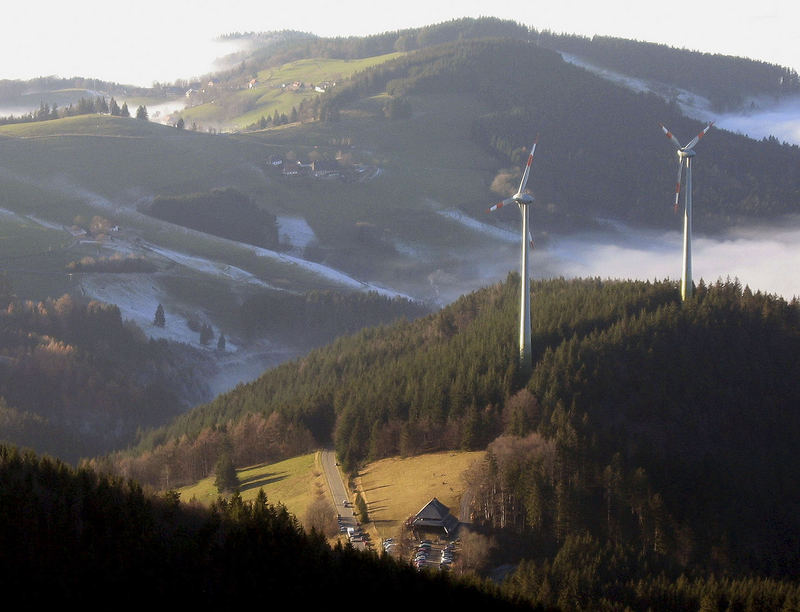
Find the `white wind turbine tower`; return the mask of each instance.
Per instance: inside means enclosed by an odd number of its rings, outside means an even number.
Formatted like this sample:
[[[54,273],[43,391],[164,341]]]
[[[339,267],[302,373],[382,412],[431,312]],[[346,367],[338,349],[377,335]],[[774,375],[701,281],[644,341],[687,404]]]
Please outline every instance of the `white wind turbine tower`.
[[[692,159],[695,155],[694,146],[699,142],[712,126],[714,122],[710,122],[700,133],[685,146],[681,145],[677,139],[663,124],[659,124],[666,135],[677,148],[678,162],[678,175],[677,179],[674,205],[677,213],[681,184],[682,169],[685,164],[686,172],[683,256],[683,266],[681,284],[681,296],[684,301],[691,298],[693,289],[692,278],[691,248],[692,230]]]
[[[511,197],[503,200],[488,209],[491,212],[509,204],[516,203],[521,211],[522,222],[521,239],[522,244],[521,257],[521,293],[519,339],[519,350],[520,366],[523,371],[530,371],[532,367],[531,332],[530,301],[528,262],[528,248],[533,242],[529,226],[529,217],[528,208],[534,201],[533,197],[525,191],[538,138],[532,146],[518,191]]]

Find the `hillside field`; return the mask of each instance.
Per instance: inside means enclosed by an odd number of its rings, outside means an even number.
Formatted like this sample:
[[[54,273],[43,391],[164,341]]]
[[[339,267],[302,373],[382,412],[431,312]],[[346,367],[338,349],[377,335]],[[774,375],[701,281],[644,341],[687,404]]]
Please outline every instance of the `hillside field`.
[[[367,464],[360,472],[355,484],[367,503],[371,521],[370,529],[377,540],[397,535],[405,519],[417,512],[434,497],[450,508],[453,515],[458,516],[461,497],[465,487],[462,475],[474,462],[484,457],[486,451],[434,453],[405,458],[389,458]],[[281,503],[302,522],[310,503],[319,495],[330,495],[315,452],[272,464],[261,464],[237,470],[242,498],[246,501],[254,500],[261,488],[269,500],[273,504]],[[196,501],[208,506],[218,497],[213,475],[192,485],[178,489],[182,500],[186,502]]]
[[[314,491],[326,485],[315,452],[271,464],[264,463],[237,470],[240,486],[240,493],[244,501],[250,501],[255,499],[260,489],[264,490],[269,501],[274,504],[280,503],[286,506],[289,511],[300,519],[304,516],[308,506],[313,499]],[[213,475],[192,485],[178,489],[182,500],[188,502],[194,500],[208,506],[218,498]]]
[[[380,539],[396,536],[407,518],[416,513],[434,497],[450,508],[451,513],[458,518],[461,499],[465,486],[462,476],[471,465],[485,456],[485,451],[461,452],[451,451],[421,455],[407,458],[393,457],[369,463],[360,473],[356,483],[367,504],[370,518]]]

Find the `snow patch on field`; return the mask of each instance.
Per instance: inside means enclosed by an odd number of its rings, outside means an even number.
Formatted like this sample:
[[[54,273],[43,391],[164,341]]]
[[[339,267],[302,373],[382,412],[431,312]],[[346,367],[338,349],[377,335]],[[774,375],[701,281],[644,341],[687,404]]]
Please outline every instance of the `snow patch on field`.
[[[16,212],[4,208],[0,208],[0,215],[12,217],[21,221],[29,220],[41,226],[46,228],[60,231],[64,231],[66,229],[63,225],[44,220],[32,215],[22,215]]]
[[[279,239],[280,243],[292,247],[292,251],[302,255],[303,250],[316,241],[316,236],[313,230],[303,217],[278,216],[277,220]]]
[[[26,218],[31,220],[41,226],[51,229],[61,231],[65,231],[65,227],[62,225],[47,221],[33,215],[26,215]]]
[[[180,252],[150,244],[147,244],[144,248],[172,262],[190,269],[217,277],[225,278],[240,283],[251,284],[267,288],[274,288],[251,273],[235,266]]]
[[[148,337],[199,346],[199,334],[187,327],[185,315],[177,311],[167,300],[167,295],[152,275],[146,274],[85,274],[80,280],[81,289],[86,296],[104,302],[117,305],[123,319],[133,321]],[[164,307],[166,323],[164,328],[153,325],[155,312],[159,302]]]
[[[389,297],[400,297],[412,300],[415,299],[403,293],[358,280],[343,272],[325,265],[300,258],[290,254],[282,253],[259,247],[252,247],[252,252],[259,257],[265,257],[296,265],[308,271],[350,288],[376,292]]]

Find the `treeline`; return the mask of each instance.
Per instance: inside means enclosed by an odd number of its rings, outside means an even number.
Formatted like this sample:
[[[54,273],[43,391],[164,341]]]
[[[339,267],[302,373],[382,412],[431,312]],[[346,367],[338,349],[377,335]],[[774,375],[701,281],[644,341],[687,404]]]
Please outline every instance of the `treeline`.
[[[39,109],[23,115],[15,116],[0,117],[0,125],[37,122],[75,116],[100,113],[123,117],[131,117],[126,101],[120,106],[112,96],[108,102],[104,97],[100,96],[95,98],[80,98],[76,104],[70,104],[66,107],[59,109],[57,105],[41,102]],[[137,110],[136,118],[147,119],[146,109],[141,105]]]
[[[143,212],[160,219],[214,235],[262,247],[275,248],[278,244],[278,230],[275,216],[258,206],[249,196],[233,187],[213,189],[209,192],[188,194],[177,196],[157,196],[139,209]]]
[[[246,126],[246,130],[264,129],[268,127],[274,127],[299,122],[305,122],[315,120],[325,120],[328,116],[320,114],[325,107],[320,96],[316,96],[312,98],[303,98],[298,105],[292,107],[288,114],[284,112],[279,113],[276,108],[272,115],[262,115],[259,120]]]
[[[132,255],[124,256],[120,254],[116,254],[109,257],[95,257],[87,256],[75,261],[70,262],[65,268],[70,272],[95,272],[118,273],[148,273],[156,271],[156,266],[143,257]]]
[[[117,451],[105,456],[84,461],[83,465],[99,471],[109,471],[163,490],[189,485],[214,474],[215,467],[220,457],[228,456],[235,466],[246,466],[264,462],[275,462],[311,452],[319,446],[305,427],[276,412],[269,414],[248,414],[244,418],[219,425],[213,424],[203,430],[196,436],[183,435],[175,440],[168,441],[164,438],[149,450],[136,453]]]
[[[363,328],[382,325],[401,318],[412,320],[429,313],[430,306],[405,298],[384,296],[374,291],[366,292],[355,291],[351,292],[312,291],[301,295],[284,292],[263,292],[245,299],[239,310],[242,326],[250,334],[257,334],[301,346],[314,347],[331,342],[337,337],[352,334]]]
[[[484,38],[506,38],[528,40],[530,33],[527,27],[509,20],[503,20],[492,17],[478,18],[462,18],[422,27],[391,31],[367,36],[356,36],[329,38],[313,37],[288,37],[286,42],[277,48],[270,46],[253,54],[253,59],[263,61],[268,59],[270,64],[281,64],[303,58],[316,57],[344,59],[358,59],[382,55],[399,51],[404,52],[456,41]]]
[[[255,414],[263,420],[275,413],[308,432],[316,445],[333,441],[345,469],[352,470],[375,458],[452,449],[490,449],[488,466],[472,478],[476,523],[534,540],[554,555],[570,536],[588,533],[606,546],[621,545],[630,554],[652,555],[663,567],[736,574],[750,571],[773,576],[794,576],[800,564],[800,490],[795,441],[800,433],[800,365],[795,358],[800,346],[800,304],[748,290],[735,282],[699,285],[692,303],[682,304],[674,282],[608,282],[597,279],[536,281],[532,288],[534,370],[529,379],[521,377],[517,367],[518,281],[512,274],[507,282],[465,296],[437,313],[412,321],[362,331],[279,367],[146,435],[134,453],[161,453],[180,440],[195,441],[223,423],[228,430]]]
[[[800,584],[795,580],[783,580],[758,576],[694,576],[683,574],[669,576],[663,569],[663,565],[649,555],[634,552],[615,545],[604,545],[590,534],[569,536],[554,558],[541,561],[526,558],[504,584],[504,592],[511,596],[530,600],[548,608],[552,606],[562,610],[657,610],[665,612],[683,612],[690,609],[709,612],[738,610],[744,612],[755,612],[769,610],[794,611],[800,609]]]
[[[43,76],[27,80],[5,79],[0,79],[0,98],[10,98],[22,96],[31,91],[68,90],[73,89],[91,91],[123,91],[132,95],[143,95],[148,89],[128,86],[123,87],[118,84],[94,78],[78,77],[65,78],[54,76]]]
[[[354,585],[360,595],[372,599],[387,598],[406,607],[423,601],[437,606],[476,604],[498,610],[531,609],[530,605],[513,603],[488,583],[452,579],[448,576],[420,573],[407,564],[339,545],[331,548],[320,534],[304,532],[296,519],[283,506],[270,503],[262,491],[253,502],[244,502],[238,494],[217,500],[210,509],[182,504],[174,491],[155,496],[131,480],[108,476],[86,469],[74,470],[60,462],[0,445],[0,570],[5,584],[14,585],[32,605],[85,603],[88,590],[92,598],[114,600],[124,593],[126,604],[179,600],[190,605],[223,605],[252,602],[253,593],[266,592],[304,606],[330,605],[331,598],[341,598],[342,585]]]
[[[56,455],[74,463],[82,457],[93,456],[132,442],[139,428],[163,424],[187,408],[187,401],[202,401],[203,377],[200,366],[195,372],[183,354],[189,347],[178,349],[163,342],[148,341],[139,327],[122,321],[118,307],[94,301],[81,301],[65,295],[60,298],[34,302],[5,297],[0,317],[0,439]]]
[[[603,36],[586,37],[542,32],[534,38],[540,45],[575,55],[592,64],[617,71],[626,75],[669,85],[707,97],[715,111],[720,112],[746,109],[748,99],[764,97],[777,97],[797,94],[800,90],[800,78],[794,69],[752,59],[680,49],[660,44]]]
[[[323,99],[327,115],[336,116],[344,106],[382,90],[399,99],[415,95],[451,93],[473,96],[494,112],[476,117],[471,128],[472,140],[512,169],[524,164],[534,137],[540,135],[534,172],[540,178],[533,183],[539,221],[553,230],[572,228],[579,222],[590,223],[597,217],[610,217],[630,223],[674,227],[676,221],[668,194],[675,181],[676,153],[657,125],[661,121],[686,142],[704,127],[702,123],[685,118],[678,107],[653,94],[635,93],[563,61],[555,51],[524,42],[485,40],[431,47],[364,71]],[[746,218],[765,220],[796,212],[800,202],[800,149],[771,140],[759,142],[715,128],[702,143],[702,154],[695,166],[695,226],[701,231],[714,231]],[[624,133],[631,143],[624,146],[612,146]]]

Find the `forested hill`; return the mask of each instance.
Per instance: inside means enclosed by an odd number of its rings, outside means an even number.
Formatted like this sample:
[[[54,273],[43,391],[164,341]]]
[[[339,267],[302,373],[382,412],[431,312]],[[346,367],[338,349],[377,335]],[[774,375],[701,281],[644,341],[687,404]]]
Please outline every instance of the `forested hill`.
[[[533,609],[530,605],[513,603],[499,595],[497,588],[482,583],[419,573],[409,565],[340,546],[332,549],[320,535],[305,533],[283,506],[272,504],[262,492],[253,502],[243,502],[240,496],[220,500],[210,509],[182,505],[174,491],[157,497],[135,483],[83,470],[76,471],[59,462],[0,446],[0,572],[4,586],[14,586],[33,606],[85,604],[88,596],[94,601],[124,598],[125,606],[179,602],[196,607],[246,605],[261,596],[288,601],[304,609],[329,607],[342,599],[357,596],[372,601],[386,600],[408,608],[422,601],[435,607],[477,605],[494,610]]]
[[[674,187],[676,163],[674,147],[665,139],[657,123],[662,122],[686,142],[705,126],[684,116],[678,106],[653,93],[636,93],[564,61],[556,51],[526,41],[493,39],[457,42],[425,48],[363,71],[323,99],[321,117],[333,121],[367,97],[385,92],[407,105],[407,121],[413,121],[414,98],[453,93],[475,102],[473,120],[465,127],[471,140],[507,167],[522,166],[537,134],[540,145],[536,153],[534,190],[538,223],[554,231],[565,230],[597,217],[608,217],[639,225],[673,227],[676,219],[668,195]],[[711,233],[746,219],[764,221],[800,210],[800,149],[773,140],[760,142],[716,128],[703,141],[695,167],[694,197],[699,204],[694,211],[695,228]]]
[[[352,469],[370,459],[448,449],[480,449],[501,436],[538,436],[542,441],[523,462],[503,498],[512,506],[501,511],[494,500],[476,509],[489,522],[524,531],[533,528],[552,543],[585,529],[603,539],[656,552],[675,563],[727,570],[747,568],[780,575],[797,571],[800,546],[800,479],[795,443],[800,433],[800,361],[800,304],[750,291],[734,282],[698,287],[694,300],[682,306],[675,283],[585,280],[536,282],[532,289],[534,368],[531,378],[521,380],[516,365],[517,282],[513,275],[509,281],[465,296],[442,311],[416,321],[365,330],[270,371],[144,438],[136,452],[107,458],[100,463],[143,478],[168,466],[173,479],[195,479],[204,463],[209,471],[215,454],[227,445],[236,453],[252,444],[274,453],[281,445],[265,446],[285,435],[287,450],[333,442],[345,468]]]
[[[209,368],[207,358],[191,348],[147,339],[140,328],[122,320],[118,306],[65,296],[41,301],[21,300],[8,294],[4,278],[0,276],[0,442],[33,448],[71,462],[132,443],[139,428],[159,426],[209,395],[205,387],[204,370]]]
[[[539,46],[571,54],[595,65],[658,84],[684,89],[707,97],[717,111],[736,110],[749,98],[789,95],[800,93],[800,78],[793,69],[748,58],[701,52],[642,41],[605,36],[588,37],[539,29],[508,20],[486,17],[477,19],[463,18],[421,27],[385,32],[369,36],[326,38],[295,32],[230,35],[231,38],[249,38],[258,48],[250,59],[257,63],[266,62],[273,65],[297,59],[315,57],[357,59],[400,51],[408,52],[443,44],[489,38],[532,42]]]
[[[745,58],[680,49],[665,45],[605,36],[586,37],[542,32],[535,38],[539,44],[574,55],[592,64],[651,82],[680,88],[707,97],[716,112],[734,111],[746,107],[747,99],[795,95],[800,92],[800,78],[794,69]]]

